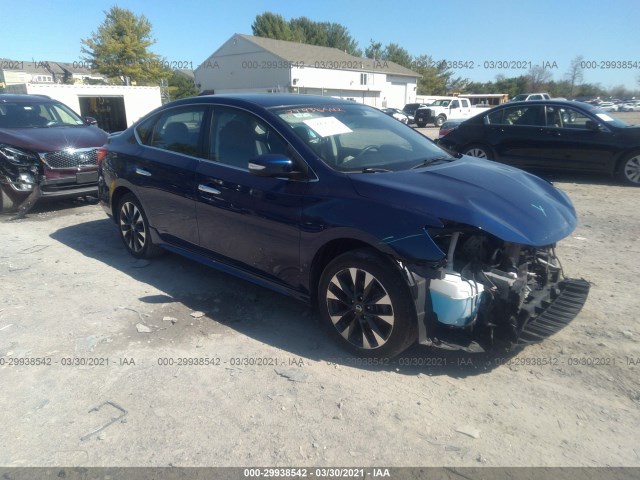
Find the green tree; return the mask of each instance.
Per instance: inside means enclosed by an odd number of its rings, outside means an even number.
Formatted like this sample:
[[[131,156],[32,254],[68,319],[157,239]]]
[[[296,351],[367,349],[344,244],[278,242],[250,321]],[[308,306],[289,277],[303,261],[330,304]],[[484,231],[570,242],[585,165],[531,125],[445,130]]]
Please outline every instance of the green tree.
[[[350,35],[347,28],[337,23],[323,22],[317,22],[305,17],[292,19],[288,22],[280,15],[268,12],[256,16],[252,26],[253,35],[273,39],[301,42],[306,44],[330,47],[339,49],[356,56],[362,55],[357,43]]]
[[[84,60],[90,62],[93,68],[109,77],[116,77],[126,84],[133,83],[156,84],[163,78],[168,77],[169,71],[163,65],[163,58],[156,54],[149,51],[149,47],[156,42],[151,35],[152,25],[144,15],[137,16],[129,10],[114,6],[108,12],[104,12],[106,16],[105,20],[89,38],[81,40],[83,54],[85,54]]]
[[[168,81],[168,87],[170,100],[174,100],[194,96],[198,94],[198,92],[193,79],[181,72],[177,71],[174,71]]]
[[[370,44],[365,50],[365,57],[370,59],[381,60],[383,53],[382,42],[376,42],[371,38]]]
[[[329,47],[336,48],[356,57],[361,57],[362,52],[358,47],[358,43],[349,33],[347,28],[340,24],[336,23],[322,23],[323,27],[326,31],[327,35],[327,46]]]
[[[265,13],[257,15],[252,25],[252,29],[253,35],[261,37],[268,38],[291,41],[302,40],[300,39],[296,39],[289,23],[280,15],[269,12],[265,12]]]
[[[389,43],[385,48],[382,55],[383,60],[391,61],[395,63],[403,66],[407,68],[411,68],[412,64],[412,58],[408,51],[399,45],[395,43]]]
[[[323,24],[313,21],[306,17],[299,17],[301,18],[291,19],[289,23],[290,28],[293,33],[295,40],[308,44],[315,45],[328,46],[328,38],[327,31]]]

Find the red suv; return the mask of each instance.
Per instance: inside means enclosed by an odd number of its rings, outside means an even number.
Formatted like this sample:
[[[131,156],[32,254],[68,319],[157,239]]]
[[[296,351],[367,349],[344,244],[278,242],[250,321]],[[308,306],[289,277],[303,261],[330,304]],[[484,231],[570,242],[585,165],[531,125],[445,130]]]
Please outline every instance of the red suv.
[[[97,194],[97,149],[106,143],[107,133],[97,127],[95,119],[88,117],[82,118],[67,106],[46,96],[38,95],[18,95],[0,94],[0,212],[29,208],[40,197],[73,197]]]

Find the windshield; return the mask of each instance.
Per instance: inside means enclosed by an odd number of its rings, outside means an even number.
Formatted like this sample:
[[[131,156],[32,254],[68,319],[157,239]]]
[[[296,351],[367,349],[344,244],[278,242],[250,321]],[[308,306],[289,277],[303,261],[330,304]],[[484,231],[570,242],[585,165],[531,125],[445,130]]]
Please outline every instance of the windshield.
[[[583,102],[582,106],[590,112],[591,114],[596,116],[599,120],[603,122],[607,125],[611,125],[615,127],[622,128],[629,127],[630,125],[620,119],[616,117],[611,116],[608,112],[596,106],[591,105]]]
[[[295,133],[330,167],[340,171],[367,171],[367,169],[386,170],[398,170],[411,168],[434,159],[453,158],[417,132],[378,110],[363,105],[327,105],[279,109],[275,113],[292,128]]]
[[[450,100],[435,100],[431,105],[431,106],[435,106],[446,107],[450,104]]]
[[[83,120],[76,114],[62,103],[54,102],[34,102],[6,102],[0,103],[0,128],[41,128],[84,125]]]

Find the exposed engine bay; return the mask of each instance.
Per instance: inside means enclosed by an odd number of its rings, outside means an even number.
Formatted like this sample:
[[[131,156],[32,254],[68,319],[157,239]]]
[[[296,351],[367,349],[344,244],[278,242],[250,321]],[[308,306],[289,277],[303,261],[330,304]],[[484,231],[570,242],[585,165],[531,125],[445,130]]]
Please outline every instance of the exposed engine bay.
[[[474,227],[458,227],[454,229],[443,229],[432,238],[443,252],[447,252],[446,263],[429,282],[429,293],[425,310],[425,331],[420,342],[448,348],[461,348],[470,350],[489,349],[498,341],[513,344],[530,343],[541,340],[561,329],[579,312],[588,294],[589,286],[587,281],[565,279],[561,265],[555,253],[555,245],[536,247],[506,242]]]

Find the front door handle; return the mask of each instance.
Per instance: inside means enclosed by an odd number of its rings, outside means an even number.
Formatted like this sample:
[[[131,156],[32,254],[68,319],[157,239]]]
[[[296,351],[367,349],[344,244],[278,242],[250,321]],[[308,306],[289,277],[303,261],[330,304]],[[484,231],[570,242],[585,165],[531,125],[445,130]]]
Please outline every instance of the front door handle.
[[[153,175],[150,172],[145,170],[138,167],[136,167],[134,171],[135,171],[136,174],[149,177],[149,176]]]
[[[215,188],[206,185],[200,184],[198,185],[198,189],[200,192],[217,195],[222,193],[221,192],[221,191]]]

